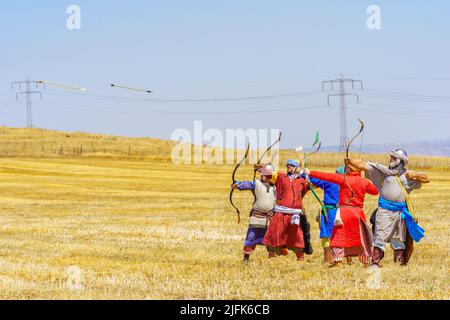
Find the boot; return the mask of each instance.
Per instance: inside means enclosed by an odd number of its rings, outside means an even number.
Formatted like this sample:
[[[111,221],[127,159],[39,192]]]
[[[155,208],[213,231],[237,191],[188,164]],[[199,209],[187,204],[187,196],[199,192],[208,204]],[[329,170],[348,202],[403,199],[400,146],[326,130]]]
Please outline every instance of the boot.
[[[245,262],[249,262],[250,254],[244,254],[243,261],[243,262],[247,263]]]
[[[324,247],[324,263],[331,263],[332,261],[332,256],[331,249],[330,247],[326,247],[325,249]]]
[[[353,264],[352,257],[348,256],[344,258],[346,258],[346,261],[348,265],[352,265]]]
[[[406,266],[405,259],[405,251],[404,249],[400,249],[398,250],[394,250],[394,262],[400,264],[400,266]]]
[[[297,259],[297,261],[304,261],[305,258],[304,257],[305,252],[302,250],[297,251],[295,252]]]
[[[338,267],[343,265],[343,262],[341,261],[332,261],[329,266],[329,268],[333,268]]]
[[[372,260],[371,264],[372,266],[376,266],[380,267],[380,263],[384,256],[384,251],[381,249],[377,247],[374,247],[373,249]]]

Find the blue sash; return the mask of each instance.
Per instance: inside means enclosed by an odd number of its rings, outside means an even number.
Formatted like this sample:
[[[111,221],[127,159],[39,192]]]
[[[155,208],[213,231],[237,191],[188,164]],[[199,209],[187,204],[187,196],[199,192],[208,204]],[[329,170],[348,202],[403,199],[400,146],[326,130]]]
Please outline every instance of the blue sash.
[[[379,204],[378,202],[379,207],[383,208],[390,211],[402,211],[402,216],[401,218],[405,220],[408,231],[410,235],[414,240],[414,241],[419,242],[424,236],[425,230],[418,225],[414,220],[411,213],[409,212],[406,201],[400,203],[396,202],[392,202],[382,198],[379,198]]]

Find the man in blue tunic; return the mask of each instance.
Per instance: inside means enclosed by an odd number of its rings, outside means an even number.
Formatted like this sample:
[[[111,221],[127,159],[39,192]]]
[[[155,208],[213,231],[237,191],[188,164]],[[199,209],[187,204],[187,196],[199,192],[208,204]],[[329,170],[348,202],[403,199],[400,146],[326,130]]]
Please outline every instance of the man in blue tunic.
[[[330,246],[330,239],[331,237],[337,210],[337,206],[339,203],[339,186],[335,184],[315,178],[309,178],[310,183],[316,187],[321,188],[324,192],[324,196],[323,200],[327,214],[325,215],[322,208],[320,215],[318,218],[319,222],[321,243],[324,250],[324,262],[332,262],[332,256]],[[336,173],[340,174],[344,174],[345,170],[345,166],[337,168]],[[302,172],[302,177],[306,179],[306,175]]]

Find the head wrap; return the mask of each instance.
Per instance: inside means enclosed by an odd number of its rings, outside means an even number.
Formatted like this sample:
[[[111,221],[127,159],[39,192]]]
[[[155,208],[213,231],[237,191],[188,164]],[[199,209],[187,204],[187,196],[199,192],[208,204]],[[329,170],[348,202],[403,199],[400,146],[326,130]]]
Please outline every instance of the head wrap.
[[[339,174],[345,174],[345,166],[340,166],[340,167],[336,169],[336,173]]]
[[[273,174],[273,167],[271,165],[267,165],[263,167],[262,167],[259,172],[260,172],[260,175],[268,176],[272,176]]]
[[[291,159],[288,159],[286,165],[288,166],[292,166],[298,168],[299,166],[299,162],[295,160]]]

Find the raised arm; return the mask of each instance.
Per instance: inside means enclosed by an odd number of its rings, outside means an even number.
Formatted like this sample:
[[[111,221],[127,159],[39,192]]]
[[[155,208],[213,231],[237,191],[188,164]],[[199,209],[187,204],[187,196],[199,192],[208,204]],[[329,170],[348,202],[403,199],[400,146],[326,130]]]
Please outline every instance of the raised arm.
[[[311,177],[330,182],[336,184],[341,185],[345,183],[344,175],[340,174],[332,173],[328,173],[316,171],[309,171],[308,169],[305,169],[305,173],[308,174],[308,170]]]
[[[363,171],[367,170],[367,163],[360,160],[355,160],[350,158],[346,158],[345,157],[344,162],[346,165],[350,165],[354,167],[360,169],[358,170]]]
[[[414,180],[420,183],[428,183],[430,182],[429,178],[426,174],[419,172],[409,171],[406,173],[406,177],[409,179]]]
[[[310,182],[315,186],[323,190],[325,188],[331,183],[329,182],[312,177],[310,177]],[[302,173],[301,177],[304,179],[306,179],[306,174],[304,173]]]
[[[237,189],[241,191],[246,190],[254,190],[256,185],[255,181],[236,181],[236,182],[233,186],[234,189]]]

